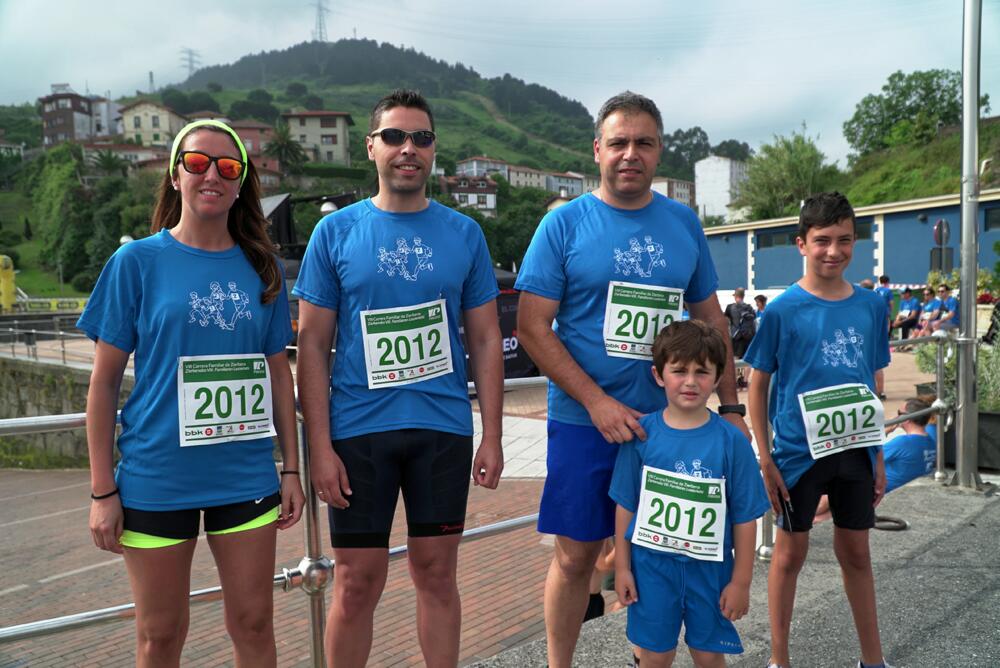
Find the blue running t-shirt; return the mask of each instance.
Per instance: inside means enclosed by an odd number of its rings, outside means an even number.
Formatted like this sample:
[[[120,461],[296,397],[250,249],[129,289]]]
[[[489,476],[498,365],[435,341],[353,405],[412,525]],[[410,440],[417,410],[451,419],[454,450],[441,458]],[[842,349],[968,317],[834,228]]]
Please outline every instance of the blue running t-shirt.
[[[929,435],[913,434],[902,434],[887,441],[884,446],[884,454],[887,482],[887,493],[917,478],[930,473],[935,470],[936,460],[936,443]]]
[[[851,297],[836,301],[821,299],[795,284],[767,305],[759,328],[744,358],[753,368],[772,374],[770,399],[768,413],[774,436],[773,458],[789,488],[811,467],[814,461],[809,452],[798,396],[802,392],[848,383],[864,384],[875,392],[874,375],[876,370],[886,367],[890,362],[885,302],[871,291],[855,286]],[[873,463],[877,448],[869,447]]]
[[[526,253],[514,287],[559,302],[554,325],[556,335],[579,366],[611,397],[645,414],[664,408],[665,395],[652,378],[649,361],[609,356],[605,351],[603,331],[609,281],[619,281],[683,289],[685,303],[703,302],[717,290],[718,280],[702,228],[693,209],[653,192],[652,202],[639,210],[618,209],[588,193],[548,213],[540,223]],[[592,425],[587,410],[554,383],[549,382],[548,413],[553,420],[578,425]]]
[[[957,298],[953,296],[948,296],[941,304],[941,312],[940,317],[943,318],[946,313],[953,313],[953,315],[947,322],[957,327],[960,323],[959,303]]]
[[[712,413],[708,422],[694,429],[674,429],[665,423],[661,410],[639,419],[648,436],[646,442],[635,439],[620,446],[616,461],[609,493],[612,499],[628,511],[636,513],[641,492],[641,473],[644,466],[706,478],[726,478],[726,520],[723,562],[700,561],[688,556],[674,553],[662,553],[662,557],[699,563],[704,569],[719,569],[720,590],[725,587],[731,577],[733,559],[732,526],[755,520],[767,511],[769,503],[752,446],[743,434],[734,426]],[[628,526],[626,538],[631,541],[637,514]],[[650,549],[634,544],[631,549]]]
[[[880,296],[886,304],[887,312],[891,314],[893,305],[894,295],[892,289],[880,285],[874,289],[874,292]]]
[[[417,213],[382,212],[369,198],[324,217],[313,230],[293,293],[314,305],[337,311],[336,352],[331,380],[330,425],[332,438],[343,439],[362,434],[408,428],[424,428],[465,435],[473,434],[471,408],[468,396],[465,354],[459,333],[462,312],[487,304],[500,293],[483,233],[476,221],[434,201]],[[422,304],[445,299],[453,372],[407,385],[369,389],[360,312]]]
[[[292,338],[288,302],[284,286],[271,304],[261,304],[264,284],[238,245],[219,253],[182,245],[165,229],[158,234],[123,245],[108,261],[77,324],[88,336],[134,354],[135,386],[122,410],[122,431],[117,443],[122,456],[115,474],[123,506],[139,510],[160,511],[216,506],[268,496],[278,490],[271,437],[209,445],[180,447],[178,411],[178,358],[182,356],[244,354],[272,355],[283,351]]]
[[[899,307],[899,312],[907,311],[908,313],[907,319],[918,318],[921,312],[921,302],[915,297],[911,297],[907,299],[904,298],[900,300]]]

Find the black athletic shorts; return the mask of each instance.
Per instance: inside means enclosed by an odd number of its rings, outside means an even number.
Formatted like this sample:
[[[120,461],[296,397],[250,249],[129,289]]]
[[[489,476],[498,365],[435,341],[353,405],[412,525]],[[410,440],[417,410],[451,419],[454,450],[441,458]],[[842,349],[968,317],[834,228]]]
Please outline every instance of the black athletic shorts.
[[[347,509],[329,508],[331,543],[333,548],[372,547],[387,548],[397,501],[401,490],[406,510],[409,537],[428,537],[462,533],[464,526],[472,463],[472,437],[425,429],[404,429],[369,434],[333,441],[333,449],[344,463],[352,492]]]
[[[227,532],[250,522],[281,506],[280,492],[266,497],[218,506],[169,511],[146,511],[123,507],[123,526],[124,530],[162,539],[185,540],[197,537],[203,510],[205,531],[210,534]]]
[[[875,514],[873,505],[874,495],[874,474],[870,457],[866,448],[857,448],[821,458],[789,489],[790,503],[782,502],[782,513],[778,520],[778,527],[793,532],[802,532],[811,530],[820,497],[827,494],[835,526],[846,529],[861,530],[874,528]]]

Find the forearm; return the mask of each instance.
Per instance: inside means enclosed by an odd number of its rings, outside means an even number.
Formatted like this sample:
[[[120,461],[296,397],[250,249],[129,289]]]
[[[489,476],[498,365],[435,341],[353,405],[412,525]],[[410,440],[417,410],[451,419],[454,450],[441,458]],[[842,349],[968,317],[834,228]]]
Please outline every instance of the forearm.
[[[615,551],[615,571],[631,571],[631,545],[627,538],[627,533],[628,527],[632,520],[634,513],[629,511],[620,505],[617,505],[615,516],[615,535],[614,539]]]
[[[519,322],[518,339],[541,372],[571,397],[584,406],[603,396],[604,392],[573,358],[551,328],[551,323],[533,323],[528,325]]]
[[[117,384],[96,381],[92,378],[88,389],[86,409],[86,429],[92,493],[103,494],[115,489],[114,472],[114,446],[118,398],[120,387],[120,378]]]
[[[469,347],[471,369],[481,415],[484,438],[500,438],[502,434],[502,414],[504,374],[502,345],[499,327],[494,325],[485,332],[476,331],[474,336],[470,336]]]
[[[297,435],[293,383],[286,353],[283,351],[267,358],[271,378],[274,424],[282,454],[282,467],[287,470],[298,470],[299,463],[298,458]]]
[[[750,386],[748,399],[749,405],[749,412],[753,433],[755,437],[759,457],[762,463],[771,460],[769,440],[769,428],[767,399],[771,374],[755,369],[753,381]]]
[[[300,335],[297,365],[298,397],[300,406],[304,419],[309,442],[315,445],[330,444],[329,406],[330,394],[330,347],[322,341],[314,342]],[[312,453],[319,450],[311,448]]]
[[[734,565],[731,582],[745,586],[749,586],[752,580],[754,555],[756,544],[756,520],[733,525]]]

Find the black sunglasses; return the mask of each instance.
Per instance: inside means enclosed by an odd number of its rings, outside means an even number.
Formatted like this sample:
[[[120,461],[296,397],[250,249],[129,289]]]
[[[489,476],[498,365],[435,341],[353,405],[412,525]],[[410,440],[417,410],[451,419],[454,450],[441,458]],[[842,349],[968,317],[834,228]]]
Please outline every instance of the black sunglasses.
[[[426,148],[430,146],[434,143],[436,136],[434,132],[429,130],[421,130],[410,132],[394,128],[388,128],[370,133],[370,137],[380,136],[383,142],[390,146],[402,146],[408,137],[417,148]]]

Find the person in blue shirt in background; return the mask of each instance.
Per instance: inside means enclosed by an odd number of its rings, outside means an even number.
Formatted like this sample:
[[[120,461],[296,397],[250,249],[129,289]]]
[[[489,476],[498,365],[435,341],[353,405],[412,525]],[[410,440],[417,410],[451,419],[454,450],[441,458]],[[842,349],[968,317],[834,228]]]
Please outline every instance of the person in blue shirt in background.
[[[923,289],[924,300],[921,307],[921,313],[919,323],[919,330],[916,335],[918,337],[928,336],[933,333],[932,324],[938,320],[941,313],[942,301],[936,298],[932,287],[928,286]]]
[[[952,296],[950,288],[947,284],[943,283],[938,286],[938,299],[941,304],[939,317],[936,321],[932,321],[930,327],[932,331],[945,330],[953,330],[958,329],[960,323],[959,308],[959,303],[958,299]]]
[[[899,304],[899,310],[895,319],[890,326],[890,330],[898,328],[901,330],[901,339],[907,339],[911,330],[916,327],[919,321],[922,309],[919,300],[913,296],[912,291],[908,286],[902,292]]]
[[[667,397],[667,407],[639,418],[648,437],[644,441],[637,438],[619,446],[609,494],[617,504],[615,530],[615,587],[620,601],[628,607],[627,638],[641,650],[641,666],[655,668],[672,665],[682,622],[685,629],[685,641],[697,667],[725,667],[724,654],[742,653],[742,645],[733,623],[748,612],[756,536],[756,519],[765,513],[769,505],[750,441],[736,428],[705,407],[727,363],[728,353],[722,335],[700,320],[674,322],[659,333],[654,341],[652,375]],[[690,490],[703,490],[705,496],[693,497]]]
[[[874,288],[875,292],[885,301],[887,308],[887,313],[891,316],[893,308],[894,296],[894,292],[889,286],[890,279],[888,275],[881,275],[879,278],[879,286]],[[891,322],[887,323],[891,333]]]

